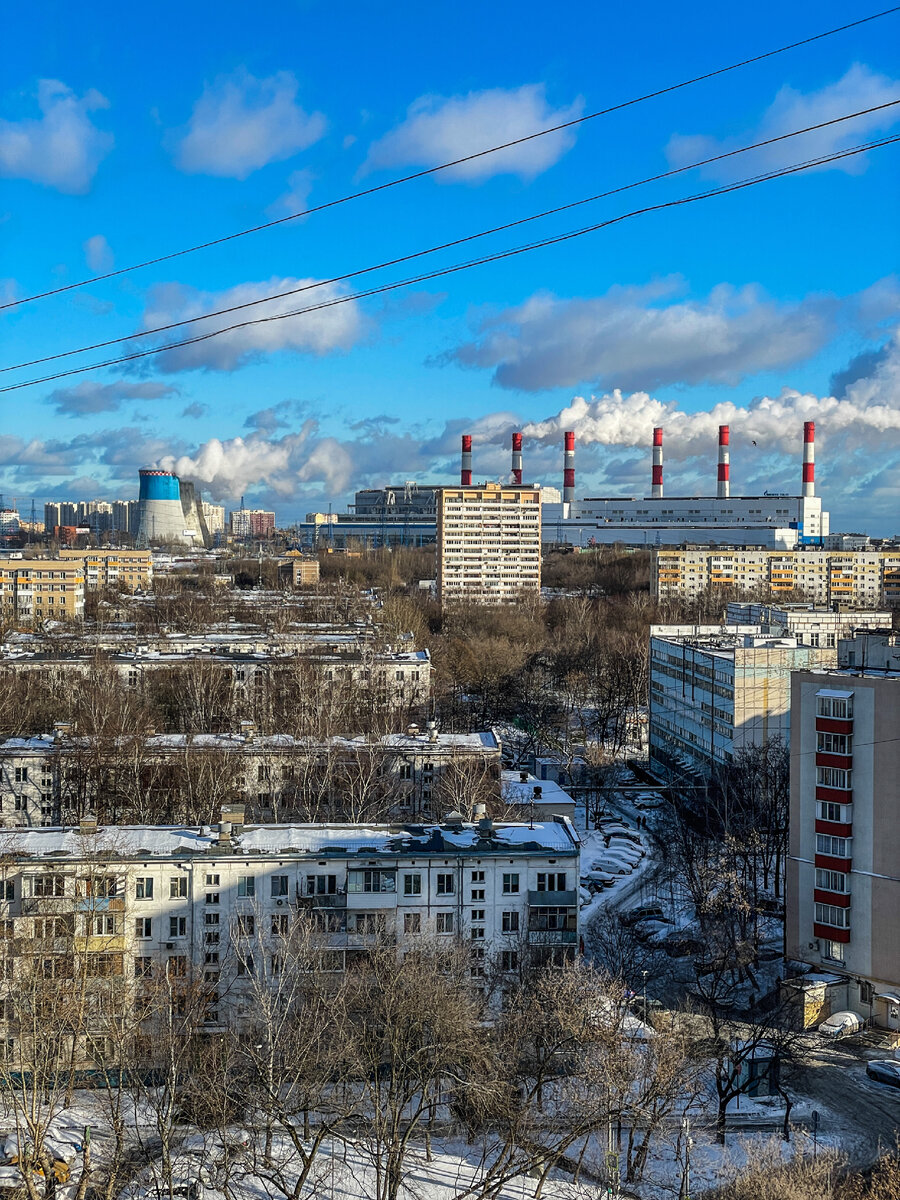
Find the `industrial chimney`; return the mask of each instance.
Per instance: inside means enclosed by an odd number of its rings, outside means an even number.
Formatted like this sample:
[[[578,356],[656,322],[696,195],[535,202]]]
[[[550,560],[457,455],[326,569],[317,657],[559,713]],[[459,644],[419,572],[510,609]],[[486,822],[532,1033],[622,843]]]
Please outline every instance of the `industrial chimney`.
[[[802,497],[815,497],[815,453],[814,449],[815,433],[815,425],[813,421],[804,422],[804,440],[802,474]]]
[[[472,435],[462,435],[461,440],[461,469],[460,480],[461,486],[470,486],[472,482]]]
[[[523,480],[522,459],[522,448],[523,434],[520,432],[512,432],[512,467],[511,471],[512,483],[517,486],[521,486]]]
[[[575,470],[574,466],[575,448],[575,434],[572,430],[564,433],[564,476],[563,503],[570,504],[575,504]]]
[[[728,425],[720,425],[718,432],[718,458],[717,495],[719,499],[730,497],[730,461],[729,446],[730,430]]]
[[[658,499],[663,499],[663,427],[657,427],[653,430],[652,475],[651,498]]]

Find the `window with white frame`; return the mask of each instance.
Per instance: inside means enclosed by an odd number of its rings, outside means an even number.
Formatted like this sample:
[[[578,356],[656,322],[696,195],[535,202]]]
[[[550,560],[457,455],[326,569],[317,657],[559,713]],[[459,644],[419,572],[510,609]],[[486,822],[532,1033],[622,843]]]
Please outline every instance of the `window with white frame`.
[[[851,857],[851,839],[824,834],[816,834],[816,853],[843,858]]]
[[[849,876],[845,873],[816,867],[815,874],[815,887],[837,893],[849,893]]]
[[[822,903],[815,903],[815,922],[846,930],[850,927],[850,909]]]

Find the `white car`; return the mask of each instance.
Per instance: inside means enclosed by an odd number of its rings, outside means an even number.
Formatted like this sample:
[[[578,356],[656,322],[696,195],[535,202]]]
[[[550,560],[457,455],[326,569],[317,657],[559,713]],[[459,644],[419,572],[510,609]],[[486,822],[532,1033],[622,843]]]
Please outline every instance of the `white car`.
[[[818,1030],[821,1035],[834,1039],[844,1037],[859,1031],[862,1027],[864,1021],[853,1011],[840,1011],[833,1014],[826,1020],[819,1025]]]
[[[632,873],[634,869],[634,865],[632,861],[624,858],[618,857],[608,852],[599,863],[600,869],[618,876],[624,875]]]
[[[612,851],[619,857],[626,858],[636,864],[643,858],[643,851],[626,840],[621,839],[611,838],[606,852]]]

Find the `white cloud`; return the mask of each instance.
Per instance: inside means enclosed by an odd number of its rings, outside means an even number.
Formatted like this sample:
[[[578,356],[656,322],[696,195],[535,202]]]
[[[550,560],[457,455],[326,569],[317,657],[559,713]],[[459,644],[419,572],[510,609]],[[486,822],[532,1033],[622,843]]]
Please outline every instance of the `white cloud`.
[[[230,76],[219,78],[205,88],[195,105],[186,130],[174,139],[176,165],[183,171],[242,179],[268,163],[288,158],[320,139],[326,131],[327,122],[322,112],[307,113],[296,101],[298,83],[292,72],[280,72],[261,80],[241,69]]]
[[[114,264],[114,258],[108,242],[105,236],[98,234],[89,238],[84,242],[83,247],[87,264],[90,270],[96,273],[105,272],[111,270]]]
[[[288,190],[266,209],[270,216],[279,217],[304,212],[307,207],[307,203],[314,181],[314,175],[308,170],[303,169],[292,172],[287,181]]]
[[[409,107],[405,121],[371,145],[364,169],[368,171],[404,165],[429,167],[474,153],[577,118],[584,111],[581,97],[565,108],[555,109],[548,104],[543,84],[535,84],[512,89],[493,89],[450,97],[424,95]],[[537,138],[437,174],[436,180],[477,182],[499,174],[513,174],[528,181],[555,164],[575,144],[575,131],[571,129]]]
[[[494,369],[494,382],[501,386],[532,391],[590,381],[602,387],[649,388],[680,383],[735,383],[747,374],[803,361],[818,351],[831,336],[838,302],[833,298],[811,296],[796,304],[779,303],[766,297],[757,287],[717,286],[706,299],[671,302],[673,294],[683,287],[681,280],[669,279],[641,287],[615,287],[599,298],[565,300],[538,293],[523,304],[485,319],[475,340],[462,345],[443,358],[468,366]]]
[[[196,344],[162,352],[152,358],[156,368],[166,373],[195,369],[231,371],[256,356],[286,350],[320,356],[350,348],[363,336],[365,324],[357,303],[349,301],[332,308],[248,326]],[[250,302],[264,296],[314,284],[316,280],[287,277],[242,284],[222,292],[204,292],[177,284],[162,285],[152,289],[143,322],[145,329],[193,317],[207,311],[229,308]],[[338,285],[328,285],[311,291],[256,305],[252,308],[196,323],[170,336],[192,337],[241,321],[268,317],[334,299],[346,293]]]
[[[113,147],[113,135],[96,127],[87,114],[109,107],[108,101],[96,90],[90,89],[80,98],[60,81],[44,79],[38,82],[37,101],[42,116],[13,121],[0,118],[0,175],[24,179],[51,187],[66,193],[83,193],[88,190],[100,163]]]
[[[838,81],[806,94],[786,85],[781,88],[756,128],[733,137],[720,139],[705,135],[673,135],[667,147],[667,156],[672,166],[679,166],[839,117],[847,113],[881,105],[900,96],[900,82],[874,72],[863,64],[854,64]],[[752,171],[772,169],[856,145],[875,133],[889,129],[900,120],[900,105],[841,123],[776,144],[730,160],[702,169],[706,177],[726,181],[748,173],[748,162],[752,161]],[[833,168],[852,174],[862,173],[866,166],[866,155],[858,155],[835,163]]]
[[[73,386],[60,388],[50,392],[46,402],[54,404],[58,415],[79,416],[117,410],[125,400],[140,400],[159,399],[173,394],[178,390],[171,386],[153,382],[142,382],[132,383],[121,381],[105,384],[85,381]]]

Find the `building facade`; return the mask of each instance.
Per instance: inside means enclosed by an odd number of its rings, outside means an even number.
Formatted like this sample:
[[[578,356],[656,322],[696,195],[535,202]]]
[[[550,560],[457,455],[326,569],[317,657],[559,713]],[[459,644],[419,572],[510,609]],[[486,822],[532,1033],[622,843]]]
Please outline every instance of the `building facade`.
[[[230,513],[231,532],[234,537],[241,538],[264,539],[272,537],[275,531],[275,511],[241,509]]]
[[[838,606],[831,608],[800,603],[778,605],[770,604],[732,602],[727,605],[726,620],[729,625],[758,625],[770,633],[785,632],[796,638],[799,645],[837,650],[839,641],[858,629],[878,630],[891,627],[891,611],[852,608],[848,606]]]
[[[841,986],[832,983],[830,1009],[850,1009],[879,1025],[900,1031],[900,823],[897,819],[897,780],[900,776],[900,665],[895,657],[889,666],[821,672],[802,671],[793,675],[789,861],[786,882],[786,957],[808,964],[814,973],[832,973]],[[867,658],[877,658],[876,646],[867,647]],[[891,656],[900,652],[895,638]]]
[[[0,561],[0,606],[5,617],[13,622],[28,625],[44,620],[76,620],[82,618],[84,612],[85,580],[84,565],[80,562],[67,562],[49,559],[20,559]]]
[[[79,561],[84,569],[85,586],[88,591],[111,588],[120,588],[128,591],[147,590],[152,586],[153,570],[150,550],[132,550],[113,548],[78,550],[61,548],[59,552],[60,561]]]
[[[893,608],[900,604],[900,550],[843,552],[809,549],[782,551],[745,547],[723,547],[686,547],[654,550],[651,557],[651,593],[657,600],[672,599],[691,600],[712,591],[725,589],[739,593],[761,593],[775,597],[780,593],[799,593],[816,605],[846,604],[866,608],[882,605]]]
[[[649,753],[652,766],[664,773],[672,771],[707,777],[716,769],[732,762],[737,751],[780,737],[787,745],[790,738],[790,672],[836,662],[836,650],[802,645],[793,637],[766,634],[754,626],[713,626],[681,627],[651,626],[650,647]]]
[[[533,487],[504,487],[498,484],[440,489],[438,503],[437,546],[437,591],[443,605],[464,602],[491,603],[512,603],[524,594],[539,595],[541,574],[541,516],[540,489]]]

